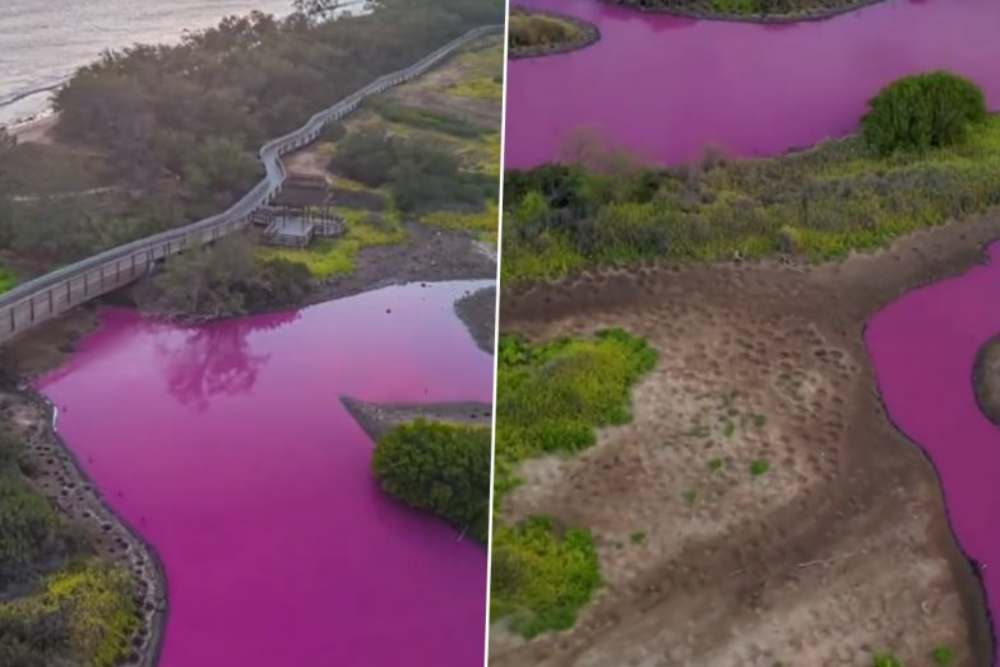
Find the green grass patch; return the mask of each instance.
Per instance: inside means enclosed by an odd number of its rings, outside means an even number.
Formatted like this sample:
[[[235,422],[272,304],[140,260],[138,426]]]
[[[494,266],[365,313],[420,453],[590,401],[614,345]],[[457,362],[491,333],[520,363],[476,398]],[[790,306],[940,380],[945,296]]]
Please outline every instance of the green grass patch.
[[[0,293],[6,292],[16,286],[18,282],[17,276],[7,268],[0,266]]]
[[[931,653],[931,658],[935,665],[939,667],[949,667],[954,663],[955,657],[954,651],[949,646],[938,646]]]
[[[688,489],[683,492],[682,497],[685,503],[689,506],[693,506],[696,501],[698,496],[697,491],[692,489]]]
[[[490,131],[456,116],[449,115],[422,107],[407,105],[382,99],[369,103],[375,111],[387,121],[417,128],[451,135],[463,138],[475,138]]]
[[[473,232],[480,240],[495,244],[497,239],[499,219],[498,214],[498,208],[494,202],[487,202],[482,211],[478,212],[446,211],[438,211],[426,214],[420,219],[424,224],[447,229]]]
[[[708,467],[710,471],[714,472],[718,472],[723,469],[724,463],[721,458],[712,458],[708,463]]]
[[[647,536],[645,531],[634,531],[630,536],[630,541],[634,544],[641,544],[645,542]]]
[[[519,461],[548,453],[571,454],[595,443],[595,427],[627,422],[631,418],[630,394],[633,384],[654,367],[659,355],[643,340],[615,328],[586,339],[563,339],[535,344],[514,336],[503,336],[499,348],[494,500],[496,504],[492,570],[492,618],[510,617],[512,628],[527,637],[549,630],[559,630],[572,626],[578,609],[588,601],[600,582],[598,563],[589,531],[572,529],[560,533],[548,519],[533,519],[515,526],[503,526],[500,508],[503,496],[518,483],[513,471]]]
[[[337,209],[347,223],[347,231],[342,237],[331,239],[317,239],[305,248],[261,247],[258,252],[259,257],[264,260],[279,258],[304,264],[314,278],[323,279],[336,275],[349,274],[355,270],[357,254],[366,247],[402,243],[406,238],[406,230],[391,216],[384,217],[378,222],[366,211]]]
[[[514,526],[497,525],[494,530],[492,548],[490,615],[493,620],[507,618],[513,630],[528,638],[545,631],[568,629],[575,622],[578,609],[588,602],[601,581],[597,556],[589,531],[570,529],[560,534],[549,519],[536,517]]]
[[[502,76],[497,75],[470,79],[458,82],[447,89],[448,93],[455,96],[496,101],[502,100],[503,90]]]
[[[903,667],[903,662],[892,653],[878,653],[873,658],[873,667]]]
[[[488,428],[421,420],[395,427],[377,443],[372,464],[375,476],[380,480],[383,490],[411,506],[433,512],[472,537],[485,544],[488,536],[489,514],[491,432]]]
[[[791,254],[814,262],[840,258],[851,252],[877,249],[912,231],[979,214],[1000,203],[1000,116],[993,116],[970,131],[966,142],[944,148],[879,156],[860,136],[824,143],[810,151],[763,160],[729,160],[709,155],[699,163],[671,169],[640,168],[598,172],[581,166],[549,165],[529,172],[509,171],[505,182],[503,272],[507,284],[560,277],[590,267],[621,265],[654,258],[701,262]]]
[[[763,476],[769,472],[771,468],[770,463],[764,459],[758,459],[751,462],[750,467],[750,472],[752,476],[757,477]]]

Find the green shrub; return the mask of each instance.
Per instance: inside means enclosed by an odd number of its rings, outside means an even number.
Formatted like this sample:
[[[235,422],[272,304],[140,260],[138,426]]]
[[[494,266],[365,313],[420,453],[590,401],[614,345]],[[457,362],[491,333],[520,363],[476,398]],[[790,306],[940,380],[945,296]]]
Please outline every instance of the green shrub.
[[[44,497],[37,493],[21,478],[20,473],[9,470],[0,473],[0,591],[13,580],[22,579],[36,569],[43,557],[56,548],[58,520],[50,504]]]
[[[495,528],[492,545],[491,589],[490,603],[491,619],[509,618],[512,629],[528,638],[548,630],[559,630],[571,627],[575,621],[577,610],[589,601],[601,581],[597,557],[589,531],[571,529],[558,536],[550,519],[535,517],[513,527],[499,526]]]
[[[487,542],[489,513],[491,432],[488,428],[431,422],[422,419],[395,428],[378,442],[373,459],[373,470],[385,491],[411,506],[433,512],[483,543]]]
[[[862,121],[865,142],[883,156],[901,150],[921,151],[960,143],[967,137],[970,126],[984,121],[988,114],[983,93],[973,82],[945,71],[905,77],[889,85],[870,101],[870,111]]]
[[[935,665],[939,667],[948,667],[953,664],[955,657],[954,652],[949,646],[938,646],[931,653],[931,657]]]

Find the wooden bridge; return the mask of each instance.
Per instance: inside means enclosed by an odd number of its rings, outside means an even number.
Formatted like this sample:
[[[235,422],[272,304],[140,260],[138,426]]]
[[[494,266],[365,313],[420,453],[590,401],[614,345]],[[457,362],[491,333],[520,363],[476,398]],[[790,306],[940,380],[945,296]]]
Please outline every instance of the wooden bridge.
[[[313,116],[299,129],[265,143],[258,153],[267,173],[262,181],[226,211],[208,218],[111,249],[21,284],[0,296],[0,344],[74,307],[132,282],[147,274],[155,263],[190,247],[206,244],[248,226],[254,212],[267,204],[280,192],[287,175],[280,156],[316,141],[325,124],[350,114],[367,98],[419,76],[459,49],[489,34],[502,32],[503,25],[492,25],[474,29],[442,47],[408,68],[382,76],[356,92]]]

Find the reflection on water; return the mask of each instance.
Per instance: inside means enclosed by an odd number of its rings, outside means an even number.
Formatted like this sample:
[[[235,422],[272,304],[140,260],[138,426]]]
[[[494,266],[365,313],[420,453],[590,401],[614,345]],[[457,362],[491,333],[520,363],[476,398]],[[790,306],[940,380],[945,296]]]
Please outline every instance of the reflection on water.
[[[208,407],[210,398],[216,395],[232,395],[251,392],[260,370],[270,360],[271,354],[253,351],[249,338],[250,334],[259,331],[276,330],[298,319],[298,311],[293,311],[249,319],[243,319],[181,331],[161,326],[157,327],[156,350],[164,363],[166,381],[170,392],[183,404],[202,410]]]

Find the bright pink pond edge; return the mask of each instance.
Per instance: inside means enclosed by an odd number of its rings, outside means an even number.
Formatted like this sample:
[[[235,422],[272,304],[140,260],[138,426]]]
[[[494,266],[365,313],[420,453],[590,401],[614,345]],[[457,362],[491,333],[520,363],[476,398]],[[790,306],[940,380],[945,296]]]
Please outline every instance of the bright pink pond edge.
[[[556,160],[572,131],[589,127],[615,145],[622,146],[661,164],[677,164],[699,158],[709,145],[736,156],[766,156],[813,145],[825,139],[847,135],[855,130],[869,100],[882,86],[903,75],[944,68],[966,75],[985,88],[991,108],[1000,110],[1000,3],[993,0],[891,0],[829,20],[785,25],[761,25],[694,20],[630,10],[599,0],[514,0],[514,4],[555,11],[596,23],[603,39],[590,47],[566,54],[511,61],[507,78],[506,167],[525,168]]]
[[[914,290],[883,308],[869,320],[865,333],[865,341],[876,372],[878,386],[890,417],[897,427],[924,450],[936,468],[943,488],[951,524],[963,551],[978,564],[993,622],[1000,597],[1000,533],[997,529],[1000,506],[1000,431],[980,412],[973,389],[973,372],[977,351],[1000,330],[1000,242],[988,246],[989,264],[975,267],[963,275]]]
[[[295,312],[244,318],[193,328],[150,323],[129,310],[104,309],[100,331],[86,338],[66,366],[42,379],[38,386],[60,408],[59,431],[113,508],[157,549],[167,571],[170,608],[161,667],[401,665],[480,666],[484,655],[486,556],[483,546],[464,540],[440,520],[407,508],[383,494],[369,472],[372,444],[339,403],[342,394],[373,401],[491,400],[493,359],[479,350],[452,310],[452,304],[472,283],[389,288]]]

